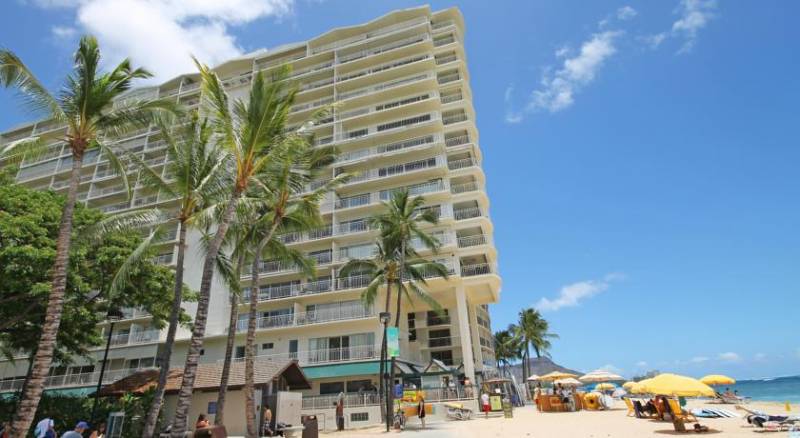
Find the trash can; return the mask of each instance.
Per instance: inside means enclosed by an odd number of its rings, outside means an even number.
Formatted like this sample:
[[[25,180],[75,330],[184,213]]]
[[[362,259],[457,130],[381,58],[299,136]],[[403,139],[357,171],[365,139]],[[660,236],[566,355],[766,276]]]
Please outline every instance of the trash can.
[[[302,415],[301,418],[301,423],[304,427],[302,434],[302,438],[318,438],[319,434],[318,423],[317,417],[314,415]]]

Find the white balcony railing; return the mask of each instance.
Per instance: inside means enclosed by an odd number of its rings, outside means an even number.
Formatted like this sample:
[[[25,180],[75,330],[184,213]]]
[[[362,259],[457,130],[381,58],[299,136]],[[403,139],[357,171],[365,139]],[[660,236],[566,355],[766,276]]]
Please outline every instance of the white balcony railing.
[[[470,264],[461,266],[461,276],[464,277],[475,276],[480,275],[484,275],[492,273],[492,266],[487,263],[480,263],[478,264]]]
[[[427,22],[427,17],[420,17],[415,19],[414,19],[388,26],[382,27],[373,31],[360,34],[341,40],[312,48],[310,53],[315,54],[334,49],[340,48],[352,44],[368,40],[375,37],[388,34],[397,31],[420,25]]]
[[[412,148],[419,148],[434,144],[442,138],[436,134],[425,136],[393,143],[343,153],[338,156],[336,160],[336,164],[344,164],[367,158],[372,156],[388,154],[393,152],[406,150]]]
[[[155,342],[159,340],[160,332],[159,330],[146,330],[142,331],[127,333],[122,333],[111,336],[111,345],[115,346],[140,344],[144,343]]]
[[[477,182],[473,181],[461,183],[451,185],[450,188],[452,194],[457,194],[474,191],[479,190],[480,187]]]
[[[469,143],[470,141],[469,136],[467,135],[459,135],[461,136],[448,137],[445,139],[445,143],[447,147],[452,147],[460,145]]]
[[[478,234],[476,235],[466,236],[462,236],[457,238],[459,248],[472,247],[472,246],[485,245],[487,242],[486,236],[482,234]]]
[[[461,122],[468,120],[468,116],[464,113],[460,113],[458,114],[446,115],[442,117],[442,121],[444,125],[448,125]]]
[[[72,387],[92,386],[97,384],[100,378],[100,371],[85,373],[57,375],[48,376],[45,380],[45,388]],[[151,368],[139,368],[116,370],[105,370],[103,374],[103,384],[109,384],[142,370]],[[22,389],[25,378],[17,378],[19,379],[0,380],[0,392],[18,391]]]
[[[403,39],[379,46],[358,51],[344,55],[340,55],[338,58],[338,62],[342,64],[378,54],[394,50],[429,40],[430,36],[427,33]]]
[[[270,316],[257,318],[256,323],[257,330],[309,325],[323,323],[376,317],[376,313],[371,308],[360,304],[339,307],[332,309],[327,309]],[[247,331],[248,319],[242,319],[237,322],[237,331]]]
[[[341,348],[333,348],[269,354],[255,356],[255,361],[272,361],[297,360],[301,366],[364,360],[378,359],[380,355],[380,345],[360,345]],[[245,358],[235,358],[234,362],[242,362]],[[221,360],[216,363],[222,363],[225,361]]]
[[[454,160],[448,162],[448,168],[451,170],[456,170],[471,167],[476,165],[476,162],[470,157],[467,158]]]
[[[482,216],[481,208],[477,207],[469,207],[455,208],[453,211],[453,215],[454,219],[458,221],[463,220],[469,219],[477,217]]]
[[[434,77],[432,73],[422,73],[398,79],[396,79],[375,85],[369,86],[346,92],[339,93],[337,97],[339,100],[343,100],[374,93],[385,90],[399,87],[405,85],[430,79]]]

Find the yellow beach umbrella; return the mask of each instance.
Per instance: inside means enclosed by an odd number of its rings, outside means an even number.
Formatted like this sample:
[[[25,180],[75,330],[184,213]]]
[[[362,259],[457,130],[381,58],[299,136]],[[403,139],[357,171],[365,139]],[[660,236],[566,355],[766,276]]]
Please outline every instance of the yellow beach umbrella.
[[[553,381],[561,379],[570,378],[574,378],[578,376],[570,373],[555,371],[540,377],[540,380],[547,381]]]
[[[627,389],[629,393],[634,394],[646,394],[646,391],[643,390],[642,382],[643,384],[644,380],[639,382],[628,382],[633,384],[626,388]]]
[[[649,393],[659,395],[695,397],[699,397],[703,396],[712,397],[715,395],[715,391],[711,387],[700,381],[689,377],[668,373],[664,373],[650,379],[639,382],[639,393]]]
[[[616,388],[617,387],[613,384],[609,383],[598,383],[594,388],[594,390],[599,391],[611,390]]]
[[[637,383],[632,381],[628,381],[623,384],[622,387],[627,390],[630,391]]]
[[[736,380],[730,377],[723,375],[706,375],[699,380],[707,385],[732,385],[736,383]]]

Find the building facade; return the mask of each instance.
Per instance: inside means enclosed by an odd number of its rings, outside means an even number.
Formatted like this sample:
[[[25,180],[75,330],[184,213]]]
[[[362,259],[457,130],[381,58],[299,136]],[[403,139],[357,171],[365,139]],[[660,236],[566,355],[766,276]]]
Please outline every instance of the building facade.
[[[333,115],[313,128],[318,145],[336,144],[341,153],[330,167],[330,176],[347,171],[355,176],[327,196],[321,207],[327,225],[313,232],[281,236],[285,242],[316,260],[317,276],[309,280],[294,267],[268,260],[262,261],[259,290],[251,291],[249,270],[241,278],[248,294],[258,293],[258,359],[296,357],[313,384],[308,396],[353,392],[376,383],[382,330],[377,315],[381,309],[364,305],[359,298],[368,280],[366,276],[339,277],[338,270],[348,259],[371,257],[376,235],[366,222],[397,189],[406,188],[440,216],[440,222],[427,228],[443,245],[436,255],[421,250],[423,255],[441,262],[451,271],[449,279],[429,278],[428,290],[446,310],[446,315],[433,313],[423,302],[406,300],[400,316],[402,363],[420,370],[432,362],[454,367],[458,375],[473,379],[495,363],[488,306],[499,299],[500,289],[484,173],[464,47],[464,23],[457,8],[433,12],[427,6],[393,12],[362,25],[335,29],[308,41],[255,52],[214,68],[234,97],[246,97],[254,71],[268,71],[283,64],[291,64],[291,77],[301,89],[292,112],[292,123],[300,123],[319,107],[336,103]],[[166,332],[151,328],[147,313],[126,308],[126,318],[115,325],[105,381],[112,381],[137,369],[152,367]],[[131,199],[103,156],[92,152],[84,158],[79,201],[109,213],[173,202],[165,195],[137,185]],[[32,188],[65,192],[71,163],[68,149],[56,142],[44,157],[22,164],[16,181]],[[228,290],[218,281],[213,288],[202,362],[215,363],[223,359],[230,308]],[[136,89],[131,95],[147,98],[172,98],[190,108],[199,104],[198,75],[187,74],[150,88]],[[118,141],[118,147],[138,154],[151,165],[164,167],[164,145],[155,129],[144,129]],[[79,361],[69,366],[54,368],[47,386],[51,388],[79,388],[97,384],[99,364]],[[34,135],[56,137],[65,128],[41,121],[2,133],[0,144]],[[18,389],[27,370],[26,359],[0,363],[0,392]],[[185,278],[190,287],[198,289],[203,260],[196,233],[190,233]],[[235,353],[237,360],[244,357],[247,305],[241,304]],[[171,366],[183,366],[190,333],[181,328]],[[174,231],[162,245],[157,262],[172,265],[176,251]],[[193,316],[196,307],[188,302],[184,308]],[[102,351],[96,351],[95,360],[102,360]]]

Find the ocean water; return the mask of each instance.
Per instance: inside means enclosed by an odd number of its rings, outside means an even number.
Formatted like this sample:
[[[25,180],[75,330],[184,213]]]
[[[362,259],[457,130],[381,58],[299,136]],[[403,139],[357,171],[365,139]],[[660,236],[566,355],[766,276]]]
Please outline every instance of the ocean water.
[[[788,401],[792,403],[800,403],[800,375],[796,376],[792,376],[751,380],[740,380],[734,385],[730,386],[731,391],[738,390],[739,395],[751,397],[753,400],[783,402]],[[726,386],[716,388],[722,392],[728,387]]]

